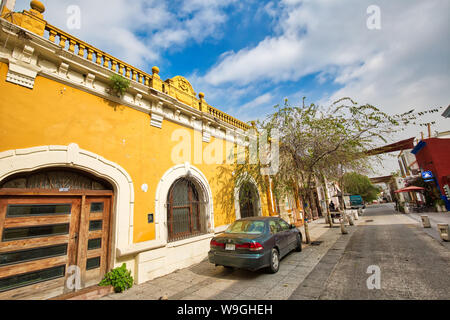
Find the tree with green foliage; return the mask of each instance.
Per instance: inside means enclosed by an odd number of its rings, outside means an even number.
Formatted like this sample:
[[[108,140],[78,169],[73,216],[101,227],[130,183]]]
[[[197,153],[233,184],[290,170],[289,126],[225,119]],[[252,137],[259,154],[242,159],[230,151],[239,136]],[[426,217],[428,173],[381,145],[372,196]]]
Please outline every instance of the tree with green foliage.
[[[364,172],[371,168],[367,158],[367,152],[381,143],[386,143],[390,134],[402,129],[405,115],[391,116],[383,112],[376,107],[368,104],[361,105],[349,98],[343,98],[327,107],[320,107],[314,104],[305,105],[305,98],[302,106],[291,106],[287,99],[283,106],[275,106],[276,111],[264,120],[256,122],[254,126],[261,132],[267,133],[269,140],[277,136],[279,144],[279,165],[278,172],[271,176],[275,195],[279,199],[287,195],[298,195],[303,203],[306,218],[312,218],[313,189],[320,184],[325,185],[325,180],[338,181],[341,188],[341,194],[345,193],[345,186],[343,180],[346,173],[354,171]],[[230,172],[220,172],[219,176],[226,174],[233,177],[234,181],[226,186],[221,194],[228,196],[233,193],[233,188],[243,183],[243,177],[251,177],[258,183],[260,190],[267,190],[268,177],[261,174],[261,163],[251,164],[239,164],[229,167],[224,166],[224,170]],[[306,243],[309,242],[308,224],[305,220]],[[330,226],[332,226],[329,210],[327,210]],[[230,206],[234,206],[234,200],[231,196]],[[340,200],[343,209],[343,195]]]
[[[291,106],[286,99],[283,107],[276,106],[276,111],[265,120],[257,123],[258,128],[267,132],[270,138],[274,130],[278,130],[280,147],[279,158],[279,170],[273,177],[276,196],[298,193],[303,203],[308,204],[305,209],[306,217],[312,218],[311,205],[314,201],[312,192],[317,180],[342,178],[345,172],[351,169],[367,166],[366,152],[374,147],[380,140],[386,142],[386,137],[400,126],[400,122],[372,105],[360,105],[349,98],[344,98],[327,107],[320,107],[313,104],[306,106],[303,99],[303,106],[297,107]],[[306,240],[309,241],[308,223],[305,223]],[[266,179],[258,179],[264,182]]]
[[[360,195],[365,202],[369,203],[377,199],[381,193],[381,189],[373,184],[367,176],[355,172],[351,172],[345,174],[343,178],[343,184],[345,189],[347,193],[354,195]]]

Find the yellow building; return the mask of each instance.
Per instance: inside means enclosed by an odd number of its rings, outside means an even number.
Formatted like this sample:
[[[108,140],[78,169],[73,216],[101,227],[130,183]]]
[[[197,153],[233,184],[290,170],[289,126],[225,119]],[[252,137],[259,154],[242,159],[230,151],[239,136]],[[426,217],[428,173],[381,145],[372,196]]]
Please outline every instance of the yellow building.
[[[141,283],[191,265],[206,258],[211,238],[226,229],[229,224],[243,216],[274,214],[275,200],[270,190],[260,190],[251,179],[241,179],[253,184],[252,201],[243,203],[240,199],[239,185],[229,186],[233,173],[229,155],[237,148],[245,148],[249,126],[207,104],[204,93],[197,95],[188,81],[181,76],[162,81],[157,66],[148,74],[70,35],[46,22],[43,15],[45,8],[39,1],[31,1],[31,9],[14,14],[14,1],[7,0],[0,22],[0,298],[49,298],[80,287],[67,285],[79,274],[82,287],[98,284],[105,272],[124,263],[131,269],[136,283]],[[110,78],[114,73],[130,79],[130,86],[122,97],[111,89]],[[232,198],[235,205],[228,206]]]

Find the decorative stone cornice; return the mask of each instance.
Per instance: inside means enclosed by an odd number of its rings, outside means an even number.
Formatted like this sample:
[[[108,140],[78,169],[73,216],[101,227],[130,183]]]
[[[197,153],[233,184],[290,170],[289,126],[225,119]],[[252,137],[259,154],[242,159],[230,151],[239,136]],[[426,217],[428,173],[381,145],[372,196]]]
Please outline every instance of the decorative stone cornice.
[[[210,121],[205,121],[203,124],[202,138],[203,142],[209,143],[211,140],[211,131],[210,127],[211,123]]]
[[[37,60],[37,57],[33,57],[35,49],[31,46],[25,44],[22,49],[17,47],[12,50],[12,52],[8,58],[9,66],[6,81],[17,84],[23,86],[27,88],[33,89],[35,79],[39,70],[35,65],[35,61]]]
[[[37,73],[21,67],[12,63],[10,63],[9,69],[6,77],[6,81],[9,82],[20,85],[27,88],[32,89],[33,89],[34,85],[34,83]]]

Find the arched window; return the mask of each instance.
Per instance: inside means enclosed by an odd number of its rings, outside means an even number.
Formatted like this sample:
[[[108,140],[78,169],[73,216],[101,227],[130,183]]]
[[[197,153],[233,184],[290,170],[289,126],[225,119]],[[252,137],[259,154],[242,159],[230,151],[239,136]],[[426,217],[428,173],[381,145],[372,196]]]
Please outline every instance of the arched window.
[[[253,184],[249,183],[243,183],[240,189],[239,194],[239,198],[240,212],[241,218],[245,218],[249,217],[258,216],[257,199],[256,190]]]
[[[196,186],[188,179],[183,178],[176,181],[172,186],[169,192],[167,202],[167,215],[168,237],[168,241],[171,242],[197,236],[205,233],[202,225],[201,212],[201,204]]]

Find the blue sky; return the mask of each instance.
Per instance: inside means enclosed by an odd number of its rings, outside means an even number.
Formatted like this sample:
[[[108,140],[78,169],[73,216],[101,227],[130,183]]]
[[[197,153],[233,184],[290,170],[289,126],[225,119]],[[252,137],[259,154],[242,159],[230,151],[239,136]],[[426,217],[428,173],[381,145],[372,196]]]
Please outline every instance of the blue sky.
[[[448,106],[450,102],[450,0],[281,0],[277,1],[245,0],[133,0],[48,0],[43,2],[47,9],[44,15],[46,20],[109,53],[149,72],[152,66],[157,65],[164,80],[180,74],[190,80],[196,92],[204,92],[208,103],[244,121],[264,117],[287,98],[294,104],[300,104],[303,96],[310,102],[326,104],[348,95],[360,103],[370,103],[389,113],[401,113],[413,108],[418,111],[435,107]],[[81,15],[81,29],[68,30],[67,23],[69,16],[67,10],[70,5],[79,6]],[[372,15],[366,11],[371,4],[380,7],[380,29],[370,31],[366,22]],[[425,120],[437,120],[433,130],[439,131],[450,130],[450,121],[436,115]],[[419,136],[424,127],[412,127],[390,140]],[[396,170],[396,161],[384,161],[385,166],[379,168],[379,175]],[[27,9],[29,1],[17,0],[16,10]]]

